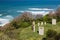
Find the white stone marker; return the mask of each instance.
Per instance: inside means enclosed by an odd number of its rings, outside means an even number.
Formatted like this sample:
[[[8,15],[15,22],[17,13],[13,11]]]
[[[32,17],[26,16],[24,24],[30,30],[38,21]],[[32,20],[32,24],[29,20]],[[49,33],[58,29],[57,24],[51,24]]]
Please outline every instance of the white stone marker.
[[[39,35],[44,35],[44,27],[39,27]]]
[[[39,28],[40,24],[38,21],[38,26]]]
[[[41,22],[41,25],[43,25],[43,22]]]
[[[34,20],[32,24],[33,25],[32,28],[34,33],[35,31],[35,22]]]
[[[52,25],[56,25],[56,19],[52,19]]]
[[[43,23],[46,25],[46,22]]]

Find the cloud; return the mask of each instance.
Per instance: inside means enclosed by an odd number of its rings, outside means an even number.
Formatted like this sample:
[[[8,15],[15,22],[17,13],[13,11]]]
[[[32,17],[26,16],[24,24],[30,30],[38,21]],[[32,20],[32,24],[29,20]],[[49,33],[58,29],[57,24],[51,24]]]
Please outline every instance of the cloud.
[[[27,8],[30,10],[52,10],[54,9],[42,8]]]

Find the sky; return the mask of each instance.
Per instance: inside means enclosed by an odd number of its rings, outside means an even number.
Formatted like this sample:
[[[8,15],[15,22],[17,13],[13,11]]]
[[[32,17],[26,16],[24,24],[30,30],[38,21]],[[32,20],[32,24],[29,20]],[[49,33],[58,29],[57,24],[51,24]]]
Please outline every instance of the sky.
[[[0,0],[0,23],[2,26],[4,24],[8,23],[12,19],[17,16],[23,13],[23,12],[31,12],[33,15],[36,15],[36,14],[42,14],[42,15],[45,15],[48,14],[50,11],[53,11],[56,10],[58,6],[59,7],[60,6],[60,0]],[[4,23],[3,20],[5,20]],[[2,23],[2,24],[1,24]]]

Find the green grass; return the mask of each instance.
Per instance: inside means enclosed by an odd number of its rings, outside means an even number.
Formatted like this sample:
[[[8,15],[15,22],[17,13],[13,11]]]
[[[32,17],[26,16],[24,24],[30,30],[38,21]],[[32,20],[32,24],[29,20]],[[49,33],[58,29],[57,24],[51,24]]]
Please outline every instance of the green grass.
[[[37,33],[38,27],[36,23],[36,32],[34,32],[31,30],[31,26],[24,29],[20,32],[19,38],[22,40],[42,40],[42,39],[45,35],[42,36]],[[44,28],[44,30],[46,35],[46,31],[49,29],[51,29],[57,31],[59,34],[60,32],[60,27],[57,23],[57,25],[47,24],[48,25],[44,25],[45,30]]]
[[[50,24],[44,25],[45,30],[44,28],[45,34],[42,36],[37,33],[38,29],[37,23],[36,26],[36,32],[33,32],[31,28],[31,26],[26,28],[22,29],[19,35],[19,39],[24,40],[42,40],[42,38],[46,36],[47,35],[45,35],[47,30],[50,29],[57,31],[59,34],[60,32],[60,27],[57,23],[57,25],[52,25]]]
[[[18,32],[18,39],[16,40],[42,40],[42,38],[46,36],[46,30],[47,32],[49,28],[50,29],[57,31],[59,34],[60,32],[60,24],[59,26],[60,23],[57,23],[57,25],[54,25],[50,24],[44,25],[44,29],[45,33],[44,31],[45,34],[43,36],[38,34],[37,31],[38,31],[38,27],[36,23],[36,31],[34,33],[31,28],[33,26],[30,26],[26,28],[20,28],[13,31]],[[1,36],[1,32],[0,34]]]
[[[21,32],[19,36],[21,40],[38,40],[42,38],[37,32],[38,31],[34,32],[30,29],[32,28],[30,27],[23,29]]]

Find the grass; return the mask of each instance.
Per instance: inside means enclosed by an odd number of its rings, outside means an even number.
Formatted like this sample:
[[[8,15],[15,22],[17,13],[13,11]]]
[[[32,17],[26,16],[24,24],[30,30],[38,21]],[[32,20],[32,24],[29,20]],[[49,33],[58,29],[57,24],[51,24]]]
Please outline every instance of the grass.
[[[40,40],[42,37],[36,32],[38,31],[34,32],[30,29],[32,28],[30,27],[23,29],[20,34],[21,35],[19,35],[21,40],[37,40],[35,39]]]
[[[31,26],[26,28],[22,29],[19,36],[19,39],[24,40],[42,40],[42,38],[46,36],[47,35],[45,35],[47,30],[50,29],[57,31],[59,34],[60,32],[60,25],[56,24],[58,25],[54,25],[50,24],[44,25],[45,30],[44,28],[45,34],[42,36],[37,33],[38,29],[37,23],[36,26],[36,32],[33,32],[31,28]]]
[[[37,31],[38,31],[38,27],[36,23],[36,31],[34,33],[31,28],[33,26],[30,26],[26,28],[20,28],[13,31],[18,32],[18,39],[16,40],[42,40],[42,38],[46,36],[46,30],[47,32],[49,28],[50,29],[57,31],[59,34],[60,32],[60,24],[59,26],[60,23],[57,23],[57,25],[48,24],[47,22],[47,25],[44,25],[44,31],[45,31],[43,36],[38,34]],[[1,36],[3,34],[1,33],[0,33]]]

